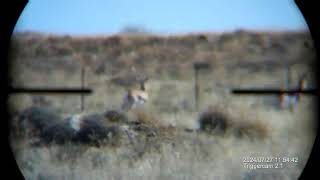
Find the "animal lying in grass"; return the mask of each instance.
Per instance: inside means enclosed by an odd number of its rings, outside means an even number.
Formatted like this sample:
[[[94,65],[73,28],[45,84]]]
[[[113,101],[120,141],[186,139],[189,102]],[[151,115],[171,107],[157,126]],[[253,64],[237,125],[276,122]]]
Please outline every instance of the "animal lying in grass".
[[[120,128],[116,126],[109,126],[106,122],[105,116],[103,115],[96,114],[88,115],[81,115],[78,114],[71,116],[68,122],[70,127],[74,130],[75,130],[75,134],[73,138],[73,142],[79,143],[92,144],[98,146],[102,143],[106,142],[107,141],[111,141],[114,137],[118,136],[120,132]]]
[[[126,122],[126,116],[116,111],[108,111],[101,114],[91,114],[87,115],[81,114],[75,114],[63,119],[57,112],[51,111],[45,108],[32,106],[24,110],[21,114],[19,120],[21,130],[25,131],[24,136],[30,140],[32,139],[32,144],[46,144],[53,143],[62,144],[68,142],[90,144],[94,145],[98,145],[105,141],[109,141],[120,133],[120,128],[112,125],[112,123],[121,123]]]

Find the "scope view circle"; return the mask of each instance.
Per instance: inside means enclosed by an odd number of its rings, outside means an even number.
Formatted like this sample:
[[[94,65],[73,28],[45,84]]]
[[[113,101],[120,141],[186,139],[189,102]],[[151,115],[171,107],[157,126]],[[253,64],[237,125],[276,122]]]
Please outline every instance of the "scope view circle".
[[[172,1],[150,2],[144,0],[131,2],[106,2],[97,0],[92,3],[72,0],[67,2],[60,0],[53,2],[35,0],[28,3],[20,17],[12,35],[9,64],[10,93],[8,97],[8,107],[10,115],[10,145],[19,168],[25,179],[214,179],[222,180],[239,179],[247,180],[260,179],[298,179],[307,163],[317,134],[316,105],[317,92],[315,73],[316,55],[312,38],[305,22],[294,1],[243,2],[229,1],[224,2],[203,0],[195,2]]]

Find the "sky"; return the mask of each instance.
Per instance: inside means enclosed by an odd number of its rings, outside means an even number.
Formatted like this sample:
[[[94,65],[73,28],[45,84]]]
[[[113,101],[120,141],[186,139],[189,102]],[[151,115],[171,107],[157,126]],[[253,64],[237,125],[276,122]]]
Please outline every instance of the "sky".
[[[112,34],[120,32],[126,27],[130,26],[137,27],[141,27],[151,32],[163,34],[174,33],[205,32],[211,32],[231,31],[239,29],[264,30],[295,30],[308,29],[303,17],[293,0],[160,0],[156,1],[146,0],[29,0],[16,25],[15,32],[20,31],[32,31],[48,33],[76,35],[105,34]]]

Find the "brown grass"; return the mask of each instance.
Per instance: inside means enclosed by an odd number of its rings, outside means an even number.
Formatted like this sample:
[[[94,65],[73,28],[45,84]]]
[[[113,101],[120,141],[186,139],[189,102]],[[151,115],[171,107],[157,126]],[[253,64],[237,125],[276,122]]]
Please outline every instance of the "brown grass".
[[[85,113],[103,112],[107,109],[120,109],[125,87],[130,85],[129,73],[134,65],[137,71],[150,75],[150,100],[143,109],[126,113],[129,122],[134,121],[135,128],[127,128],[133,140],[130,144],[126,133],[121,133],[121,145],[117,146],[107,145],[100,148],[74,145],[34,147],[12,140],[13,148],[20,167],[27,179],[169,179],[239,179],[256,177],[247,174],[252,171],[243,167],[242,157],[253,156],[298,156],[299,164],[290,164],[291,168],[283,168],[275,174],[264,170],[258,172],[266,172],[266,179],[296,179],[303,168],[310,152],[315,135],[314,124],[311,115],[314,111],[304,103],[293,113],[279,110],[274,106],[273,99],[268,97],[236,96],[225,91],[231,88],[266,87],[279,87],[285,82],[283,76],[284,68],[280,64],[290,64],[298,61],[303,64],[295,66],[294,77],[303,71],[310,72],[308,64],[314,56],[313,51],[303,47],[303,42],[310,39],[307,33],[259,33],[239,31],[227,33],[206,35],[207,41],[198,36],[190,35],[162,37],[149,36],[89,37],[84,38],[35,36],[31,38],[20,36],[14,39],[15,51],[11,62],[14,66],[11,72],[14,84],[20,87],[32,85],[36,87],[46,87],[50,85],[57,87],[80,87],[81,64],[79,59],[68,53],[82,53],[88,68],[85,75],[85,86],[92,88],[95,92],[85,98]],[[43,95],[51,103],[37,102],[49,108],[56,108],[63,116],[80,111],[80,97],[67,95],[53,96]],[[212,69],[199,73],[200,95],[199,103],[201,112],[194,109],[194,72],[192,66],[195,61],[205,61],[212,65]],[[32,95],[11,95],[10,102],[17,112],[33,104]],[[203,113],[210,117],[209,122],[218,118],[216,124],[226,124],[225,129],[217,127],[198,133],[197,122]],[[110,121],[118,125],[121,118],[112,115]],[[68,152],[73,156],[82,151],[74,158],[63,154],[63,158],[56,156]],[[235,107],[234,102],[238,103]]]
[[[158,120],[155,115],[154,115],[149,112],[143,111],[144,110],[139,110],[134,112],[136,116],[136,121],[140,122],[141,123],[155,127],[160,127],[161,125],[160,120],[159,122],[159,118]]]

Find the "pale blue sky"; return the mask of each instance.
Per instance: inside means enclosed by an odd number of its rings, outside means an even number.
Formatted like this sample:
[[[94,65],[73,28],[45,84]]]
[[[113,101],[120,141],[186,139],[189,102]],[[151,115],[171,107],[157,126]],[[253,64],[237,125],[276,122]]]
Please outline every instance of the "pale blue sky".
[[[306,29],[307,27],[303,18],[299,10],[293,0],[160,0],[156,1],[146,0],[30,0],[21,16],[14,31],[34,31],[50,33],[86,35],[93,34],[111,34],[119,32],[126,26],[130,25],[137,26],[141,26],[155,33],[177,33],[200,32],[233,30],[241,28],[243,29],[266,30],[288,30]]]

